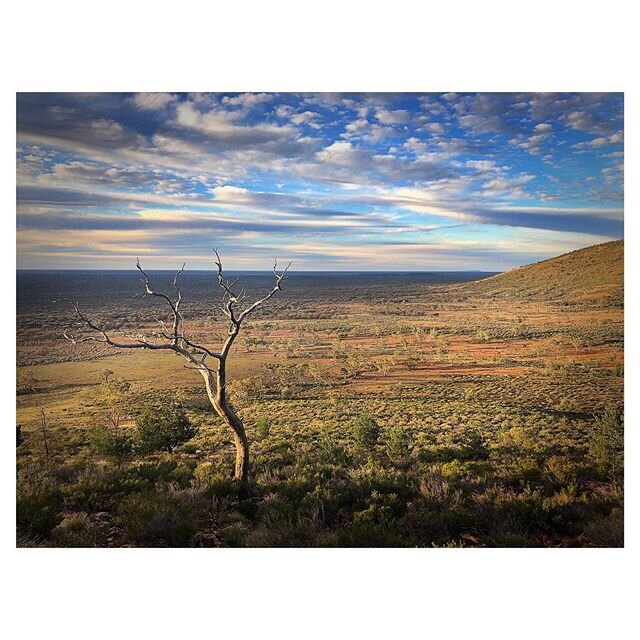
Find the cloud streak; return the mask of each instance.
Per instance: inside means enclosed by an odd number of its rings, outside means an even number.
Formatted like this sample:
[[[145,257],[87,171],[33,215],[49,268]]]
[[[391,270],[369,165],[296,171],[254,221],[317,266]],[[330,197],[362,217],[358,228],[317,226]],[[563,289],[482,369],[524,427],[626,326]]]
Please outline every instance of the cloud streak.
[[[517,239],[537,237],[540,259],[582,243],[623,236],[623,111],[621,94],[207,94],[145,93],[141,94],[18,94],[17,219],[20,266],[113,266],[114,255],[128,256],[134,247],[168,261],[171,254],[203,260],[206,245],[225,243],[225,252],[245,266],[261,267],[262,250],[297,255],[310,268],[341,268],[359,261],[362,267],[379,265],[380,259],[366,247],[395,252],[404,269],[415,258],[415,269],[449,267],[454,255],[460,264],[494,271],[493,259],[511,267],[530,260],[532,252]],[[309,248],[326,247],[325,254]]]

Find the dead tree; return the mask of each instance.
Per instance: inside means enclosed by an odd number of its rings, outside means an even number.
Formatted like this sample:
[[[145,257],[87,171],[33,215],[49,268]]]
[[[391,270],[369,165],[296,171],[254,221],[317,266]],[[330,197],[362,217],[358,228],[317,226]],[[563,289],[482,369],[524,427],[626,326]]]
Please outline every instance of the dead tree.
[[[41,408],[40,413],[40,423],[43,440],[45,451],[46,457],[49,458],[49,450],[47,432],[47,425],[46,416],[45,412],[43,408]]]
[[[277,259],[273,268],[275,284],[266,295],[241,309],[246,300],[245,289],[237,290],[238,278],[231,282],[224,278],[220,255],[214,250],[218,284],[223,292],[222,310],[228,321],[227,337],[220,351],[215,351],[202,344],[194,342],[184,333],[184,321],[180,308],[183,296],[177,282],[184,271],[185,265],[177,272],[172,283],[176,293],[174,299],[153,289],[148,275],[141,267],[139,260],[136,265],[141,274],[140,279],[144,286],[143,296],[151,296],[163,299],[171,309],[172,325],[170,330],[162,323],[162,330],[147,336],[126,336],[127,342],[113,339],[104,328],[96,324],[81,312],[78,302],[73,303],[78,322],[90,334],[74,336],[65,331],[64,337],[74,344],[91,341],[105,343],[113,347],[124,349],[141,349],[173,351],[186,359],[190,367],[198,371],[203,377],[208,397],[213,408],[232,431],[236,452],[234,477],[239,482],[239,495],[242,499],[248,496],[250,487],[249,470],[250,461],[249,444],[243,423],[229,402],[226,381],[226,366],[231,348],[246,318],[274,296],[287,276],[290,263],[278,273]],[[208,358],[213,360],[214,366],[209,363]]]

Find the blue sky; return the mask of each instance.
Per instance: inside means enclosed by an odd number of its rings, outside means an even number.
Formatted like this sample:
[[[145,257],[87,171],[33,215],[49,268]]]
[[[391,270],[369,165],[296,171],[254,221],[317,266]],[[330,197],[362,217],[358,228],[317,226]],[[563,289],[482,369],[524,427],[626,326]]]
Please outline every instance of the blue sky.
[[[189,268],[211,268],[211,247],[217,247],[229,269],[269,269],[275,256],[293,261],[295,270],[503,270],[623,236],[623,94],[461,93],[427,94],[321,94],[261,93],[227,94],[104,94],[17,94],[17,247],[19,268],[133,268],[138,255],[146,268],[172,268],[186,261]]]

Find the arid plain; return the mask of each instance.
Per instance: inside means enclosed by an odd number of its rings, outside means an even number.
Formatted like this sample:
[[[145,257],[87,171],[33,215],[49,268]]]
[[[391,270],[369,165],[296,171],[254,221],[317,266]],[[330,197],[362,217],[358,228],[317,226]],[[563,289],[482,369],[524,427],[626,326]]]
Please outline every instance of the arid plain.
[[[200,376],[174,354],[141,350],[121,351],[97,344],[72,345],[62,336],[75,322],[70,297],[117,335],[156,330],[164,310],[157,302],[135,296],[140,286],[135,274],[77,283],[65,290],[63,273],[56,276],[56,289],[31,272],[18,288],[18,380],[17,417],[22,441],[18,448],[18,545],[59,546],[622,546],[623,540],[622,423],[623,378],[623,242],[600,245],[496,276],[469,282],[420,275],[344,276],[291,274],[279,295],[244,327],[228,362],[232,403],[246,424],[252,452],[252,497],[239,502],[232,478],[233,442],[208,403]],[[136,446],[136,424],[144,404],[179,401],[197,433],[169,451],[141,452]],[[219,297],[212,276],[185,274],[184,321],[201,343],[219,346],[227,326],[216,306]],[[128,446],[110,449],[97,435],[117,412],[117,434]],[[246,276],[248,292],[264,289],[263,276]],[[168,287],[169,274],[158,274],[158,287]]]

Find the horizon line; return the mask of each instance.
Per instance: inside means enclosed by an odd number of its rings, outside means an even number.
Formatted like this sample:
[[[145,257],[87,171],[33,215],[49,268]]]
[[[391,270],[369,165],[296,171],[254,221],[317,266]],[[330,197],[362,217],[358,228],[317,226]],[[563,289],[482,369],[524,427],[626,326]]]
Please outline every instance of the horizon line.
[[[365,270],[367,269],[353,270],[336,269],[332,270],[297,270],[299,271],[288,270],[289,274],[297,273],[304,274],[340,273],[351,274],[374,273],[391,273],[404,274],[409,273],[413,274],[418,273],[501,273],[504,271],[500,271],[481,269],[468,269],[464,270],[456,269],[447,270],[443,269],[417,270],[406,269],[404,270]],[[80,272],[93,271],[99,272],[103,271],[122,272],[136,272],[136,268],[122,269],[124,268],[80,268],[40,267],[28,267],[18,268],[17,266],[16,271],[60,271],[71,272],[76,271]],[[226,269],[223,271],[238,273],[263,273],[270,274],[274,272],[270,269]],[[184,272],[215,272],[215,269],[185,269]],[[146,269],[146,271],[175,273],[176,269],[168,269]],[[512,269],[521,268],[518,266]]]

